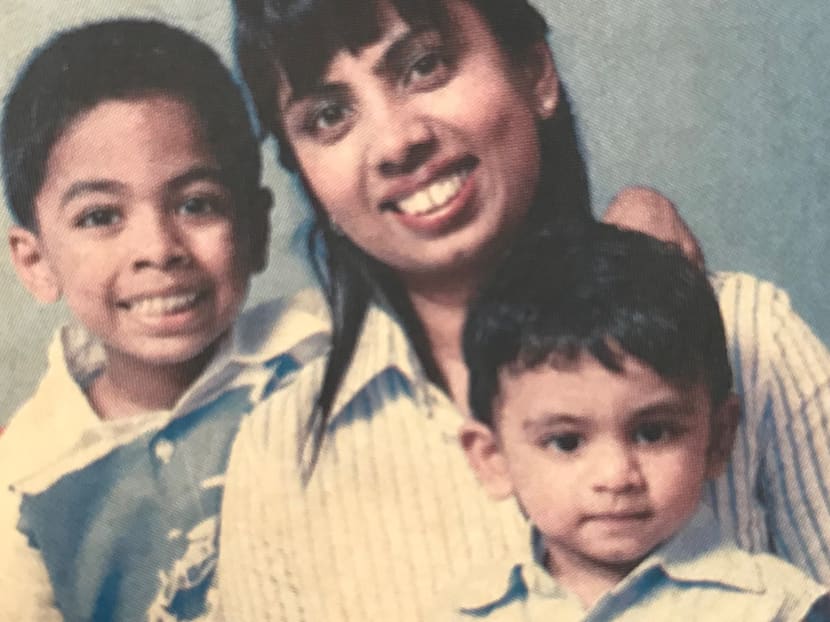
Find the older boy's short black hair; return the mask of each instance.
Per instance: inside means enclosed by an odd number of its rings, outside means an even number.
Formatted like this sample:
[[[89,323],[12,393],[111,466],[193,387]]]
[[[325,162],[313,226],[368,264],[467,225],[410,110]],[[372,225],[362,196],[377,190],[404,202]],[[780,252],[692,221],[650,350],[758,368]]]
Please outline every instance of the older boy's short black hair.
[[[609,370],[620,372],[622,352],[633,356],[667,380],[678,383],[705,382],[715,407],[727,398],[732,382],[723,324],[716,296],[704,273],[687,261],[677,248],[644,235],[595,222],[579,232],[568,236],[539,234],[521,244],[494,275],[470,309],[463,337],[464,356],[470,372],[469,402],[474,418],[493,426],[493,404],[499,390],[499,371],[509,366],[529,369],[544,364],[575,360],[582,353],[588,353]]]
[[[2,124],[2,160],[8,204],[19,224],[33,230],[38,226],[33,203],[44,182],[49,154],[63,133],[81,115],[105,100],[128,100],[147,95],[162,93],[182,100],[195,112],[237,204],[237,209],[246,209],[259,187],[261,162],[259,146],[239,87],[215,52],[206,44],[183,31],[155,21],[115,20],[91,24],[59,33],[34,52],[18,76],[6,101]]]

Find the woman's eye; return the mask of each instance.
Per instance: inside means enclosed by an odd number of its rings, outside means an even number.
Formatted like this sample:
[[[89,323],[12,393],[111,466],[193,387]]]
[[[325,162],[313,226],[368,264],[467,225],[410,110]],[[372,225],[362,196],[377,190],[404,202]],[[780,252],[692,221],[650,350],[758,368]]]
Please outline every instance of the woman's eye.
[[[412,64],[406,77],[406,83],[421,86],[436,86],[446,80],[447,73],[447,62],[443,55],[437,51],[433,51],[422,55]]]
[[[574,433],[569,433],[567,434],[561,434],[553,436],[546,440],[546,445],[553,448],[559,452],[566,453],[571,453],[577,450],[582,445],[583,441],[582,437],[578,434]]]
[[[638,426],[634,432],[634,441],[639,444],[654,444],[667,441],[676,436],[676,431],[668,425],[663,423],[647,423]]]
[[[96,208],[86,211],[75,220],[75,226],[81,228],[95,228],[112,226],[120,222],[121,216],[119,212],[115,208],[104,207],[100,208]]]

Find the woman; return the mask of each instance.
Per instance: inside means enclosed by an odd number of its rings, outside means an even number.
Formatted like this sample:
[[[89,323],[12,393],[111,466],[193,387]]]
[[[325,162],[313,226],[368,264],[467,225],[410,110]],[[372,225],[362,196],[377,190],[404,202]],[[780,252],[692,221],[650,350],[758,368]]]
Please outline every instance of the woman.
[[[579,226],[590,218],[587,185],[567,102],[546,43],[544,19],[522,0],[425,0],[340,3],[310,0],[277,3],[237,0],[238,54],[264,126],[278,138],[282,163],[299,173],[315,211],[318,232],[312,252],[318,261],[332,319],[331,354],[306,366],[247,421],[237,439],[226,481],[219,584],[226,613],[231,619],[422,620],[433,598],[456,574],[522,548],[521,512],[511,504],[492,504],[479,490],[457,446],[456,432],[466,409],[466,375],[458,344],[468,299],[524,228]],[[712,493],[722,521],[748,548],[771,548],[830,581],[828,541],[827,449],[809,441],[826,420],[830,355],[790,311],[785,295],[748,277],[717,277],[746,415],[735,466]],[[807,517],[804,533],[795,533],[788,513]]]

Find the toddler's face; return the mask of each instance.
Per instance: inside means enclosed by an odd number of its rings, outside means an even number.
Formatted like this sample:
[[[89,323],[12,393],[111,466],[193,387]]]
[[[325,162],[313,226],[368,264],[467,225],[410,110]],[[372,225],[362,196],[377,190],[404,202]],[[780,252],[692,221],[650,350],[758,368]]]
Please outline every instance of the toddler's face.
[[[160,95],[128,100],[104,101],[76,119],[51,149],[44,182],[35,202],[42,273],[53,288],[36,292],[41,299],[63,295],[76,317],[103,341],[110,357],[122,356],[154,365],[184,363],[206,350],[230,327],[244,300],[251,271],[251,251],[238,243],[239,228],[233,200],[192,108],[173,98]]]
[[[674,534],[695,513],[705,480],[720,471],[726,458],[710,448],[710,397],[703,382],[682,388],[669,383],[632,357],[624,356],[622,374],[609,371],[589,355],[581,355],[575,362],[520,371],[503,370],[500,377],[500,396],[495,405],[496,430],[490,475],[500,482],[502,493],[512,493],[540,531],[549,554],[549,566],[555,575],[580,570],[627,572],[658,545]]]

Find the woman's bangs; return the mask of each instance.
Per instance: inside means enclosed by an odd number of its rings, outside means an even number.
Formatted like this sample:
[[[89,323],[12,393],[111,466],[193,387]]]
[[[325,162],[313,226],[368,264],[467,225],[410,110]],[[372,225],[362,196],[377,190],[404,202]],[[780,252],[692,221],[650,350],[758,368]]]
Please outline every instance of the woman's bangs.
[[[348,0],[313,0],[293,3],[280,17],[278,31],[272,33],[274,48],[279,65],[294,92],[306,91],[318,83],[326,71],[333,57],[343,49],[355,54],[361,49],[378,41],[383,34],[385,9],[392,8],[407,23],[412,26],[433,25],[443,31],[447,28],[448,12],[443,0]]]

